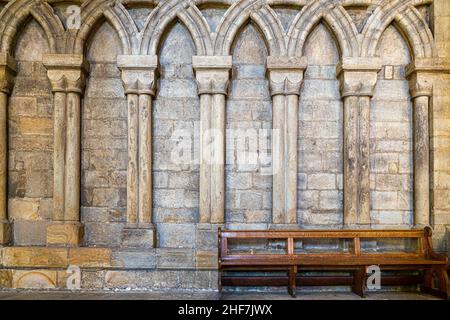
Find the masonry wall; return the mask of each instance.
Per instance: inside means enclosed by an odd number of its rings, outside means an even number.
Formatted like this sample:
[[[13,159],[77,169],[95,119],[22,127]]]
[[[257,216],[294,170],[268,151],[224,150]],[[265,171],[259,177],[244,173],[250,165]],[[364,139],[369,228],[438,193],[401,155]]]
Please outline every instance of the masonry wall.
[[[360,45],[371,16],[383,10],[392,15],[377,43],[373,59],[380,58],[382,66],[378,73],[370,108],[370,228],[415,228],[414,185],[414,114],[406,67],[415,61],[418,50],[397,17],[405,7],[418,11],[433,40],[433,59],[441,59],[442,67],[428,76],[434,87],[430,115],[431,167],[431,224],[437,251],[447,252],[450,221],[450,76],[447,61],[450,50],[450,8],[447,0],[421,1],[398,1],[398,7],[389,7],[388,1],[334,1],[335,7],[315,1],[269,1],[265,4],[252,0],[213,2],[195,1],[189,6],[182,1],[129,1],[114,6],[106,1],[84,1],[82,26],[87,20],[86,34],[67,30],[66,11],[69,1],[51,1],[42,6],[4,0],[0,2],[1,53],[7,53],[17,61],[18,69],[8,101],[8,123],[7,218],[12,224],[12,240],[0,247],[0,288],[66,288],[68,265],[82,265],[82,289],[128,288],[165,289],[217,289],[217,227],[237,229],[266,229],[280,226],[273,223],[272,136],[274,106],[266,58],[276,55],[274,42],[287,40],[296,31],[290,26],[303,19],[310,24],[303,46],[292,54],[308,61],[300,91],[298,109],[296,222],[284,228],[345,228],[344,194],[344,105],[337,67],[346,53],[342,39],[348,30],[342,25],[340,29],[325,18],[325,11],[338,9],[354,23]],[[75,53],[83,55],[89,66],[81,101],[80,223],[85,227],[80,245],[72,248],[48,246],[46,229],[53,222],[54,172],[54,97],[43,58],[48,53]],[[153,246],[127,246],[123,240],[123,231],[130,227],[127,210],[127,166],[130,159],[128,141],[129,132],[128,91],[117,58],[121,55],[147,55],[159,57],[151,109],[152,221],[157,239]],[[201,150],[200,128],[201,110],[198,75],[193,64],[193,56],[232,56],[225,108],[225,178],[223,223],[202,222],[200,198]],[[238,28],[230,40],[230,49],[204,49],[198,44],[205,39],[220,39],[229,18]],[[17,26],[17,33],[8,48],[7,17],[14,4],[25,17]],[[253,16],[251,11],[274,20],[281,39],[269,39],[266,25]],[[62,33],[35,19],[41,12],[61,23]],[[259,155],[255,164],[239,164],[239,149]],[[147,25],[154,32],[149,39],[155,43],[154,52],[137,44],[143,39]],[[308,10],[316,5],[325,6],[306,18]],[[203,16],[194,22],[189,10]],[[260,132],[255,144],[249,133]],[[81,46],[67,44],[78,38]]]

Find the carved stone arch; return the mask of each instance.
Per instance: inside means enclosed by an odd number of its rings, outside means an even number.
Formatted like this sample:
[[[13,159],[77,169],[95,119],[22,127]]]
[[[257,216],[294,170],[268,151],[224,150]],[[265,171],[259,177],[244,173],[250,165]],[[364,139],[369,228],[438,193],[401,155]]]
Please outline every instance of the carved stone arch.
[[[344,57],[354,57],[359,56],[359,41],[358,32],[351,18],[342,6],[333,4],[324,4],[320,1],[316,1],[302,9],[295,19],[288,33],[288,56],[302,55],[305,43],[309,35],[322,20],[326,24],[337,41],[341,56]]]
[[[122,49],[124,54],[129,54],[133,53],[133,49],[137,47],[137,42],[136,35],[138,34],[137,27],[122,4],[109,0],[91,0],[82,6],[82,20],[83,22],[80,29],[73,38],[73,42],[69,41],[66,50],[67,53],[83,54],[85,50],[86,42],[94,29],[104,19],[109,22],[117,33],[122,43]]]
[[[196,55],[212,55],[212,46],[210,36],[210,30],[206,21],[202,16],[199,10],[189,1],[175,1],[169,0],[157,6],[148,19],[142,31],[142,41],[140,47],[140,54],[156,55],[163,37],[167,29],[177,20],[181,22],[188,30],[193,40],[196,47]]]
[[[411,53],[416,57],[420,58],[427,57],[433,57],[435,54],[434,40],[431,31],[416,8],[412,6],[408,6],[405,10],[401,10],[394,18],[394,22],[409,44]],[[372,54],[372,51],[368,52]]]
[[[191,5],[185,9],[187,10],[179,11],[178,16],[179,20],[184,23],[190,32],[195,44],[197,48],[197,55],[213,55],[213,46],[211,38],[211,32],[210,27],[206,20],[203,16],[198,8],[193,5]]]
[[[415,56],[420,57],[430,57],[434,55],[433,35],[417,10],[414,6],[427,3],[427,0],[415,0],[411,2],[410,0],[385,0],[374,12],[368,21],[362,33],[363,37],[362,41],[361,56],[374,56],[375,52],[382,34],[390,24],[395,23],[399,29],[405,36]]]
[[[263,38],[267,45],[270,55],[278,56],[286,53],[282,28],[278,19],[272,9],[268,6],[266,1],[256,0],[246,0],[236,3],[228,10],[218,28],[214,49],[215,54],[220,55],[229,55],[236,36],[241,29],[250,20],[262,31]]]
[[[19,0],[8,3],[0,15],[0,51],[12,53],[16,39],[18,35],[20,27],[30,18],[34,18],[43,29],[47,37],[50,50],[53,54],[59,52],[61,47],[61,38],[64,34],[64,28],[60,20],[54,13],[50,5],[46,2],[25,0]]]
[[[277,55],[283,56],[287,54],[285,33],[282,25],[278,17],[274,11],[270,6],[266,5],[266,6],[261,7],[261,9],[252,13],[251,18],[258,26],[262,26],[263,33],[266,35],[269,49],[270,52]]]

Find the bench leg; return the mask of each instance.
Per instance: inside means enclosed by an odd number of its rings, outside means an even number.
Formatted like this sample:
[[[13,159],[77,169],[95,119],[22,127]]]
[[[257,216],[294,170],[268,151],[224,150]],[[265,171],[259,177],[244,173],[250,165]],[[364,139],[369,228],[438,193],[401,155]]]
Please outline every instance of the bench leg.
[[[354,275],[354,282],[352,290],[355,294],[359,295],[359,296],[364,298],[364,289],[365,285],[364,281],[366,276],[366,272],[365,267],[362,267],[355,270]]]
[[[436,296],[443,299],[448,299],[448,277],[446,268],[431,268],[424,271],[424,276],[423,283],[421,287],[421,291],[428,294]],[[435,276],[437,280],[437,284],[435,287],[434,278]]]
[[[297,270],[297,266],[293,266],[295,267],[291,267],[289,271],[289,281],[288,288],[288,292],[294,299],[296,296],[296,282]]]
[[[219,299],[221,299],[222,295],[222,271],[219,270],[218,273],[218,285]]]
[[[439,268],[437,272],[437,274],[439,285],[439,291],[444,299],[449,299],[448,292],[448,276],[446,268]]]

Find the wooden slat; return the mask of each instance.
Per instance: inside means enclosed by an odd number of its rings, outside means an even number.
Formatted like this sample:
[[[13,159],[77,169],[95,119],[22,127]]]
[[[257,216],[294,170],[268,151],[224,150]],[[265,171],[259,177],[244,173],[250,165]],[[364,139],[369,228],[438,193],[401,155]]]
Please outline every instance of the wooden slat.
[[[355,255],[359,256],[360,254],[361,256],[361,242],[359,237],[355,237],[357,238],[354,238],[354,245]]]
[[[292,238],[288,238],[288,253],[289,255],[293,255],[294,253],[294,239]]]
[[[255,266],[255,268],[259,265],[272,265],[276,266],[283,265],[296,265],[300,266],[305,265],[320,265],[333,266],[378,265],[446,265],[448,262],[441,260],[434,260],[417,257],[418,258],[413,258],[409,257],[405,258],[398,257],[374,256],[358,256],[348,255],[347,258],[343,255],[337,256],[311,256],[307,255],[301,256],[295,255],[293,256],[283,255],[279,257],[275,256],[246,256],[245,258],[241,256],[230,256],[222,258],[222,266],[231,265],[240,265]]]
[[[287,286],[288,282],[288,276],[269,276],[265,277],[257,276],[251,276],[247,277],[243,276],[227,276],[222,277],[222,284],[225,286],[271,286],[275,287],[280,286]],[[353,284],[353,276],[296,276],[296,283],[298,287],[305,286],[349,286]],[[410,285],[422,283],[423,277],[419,275],[410,275],[388,276],[382,276],[381,283],[382,286],[393,285]]]

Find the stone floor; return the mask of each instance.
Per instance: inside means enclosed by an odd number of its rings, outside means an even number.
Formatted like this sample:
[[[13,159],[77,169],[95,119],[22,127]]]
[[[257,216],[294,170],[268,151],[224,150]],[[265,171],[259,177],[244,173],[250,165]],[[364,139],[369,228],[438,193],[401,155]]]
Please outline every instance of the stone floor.
[[[73,292],[13,291],[0,291],[0,300],[217,300],[219,297],[217,293],[205,292],[176,292],[109,292]],[[224,293],[221,299],[228,300],[361,300],[363,299],[353,293],[341,292],[303,292],[297,294],[297,298],[293,299],[289,295],[280,293],[268,293],[242,292],[240,293]],[[408,292],[380,292],[378,293],[369,293],[364,300],[437,300],[432,296],[418,293]]]

